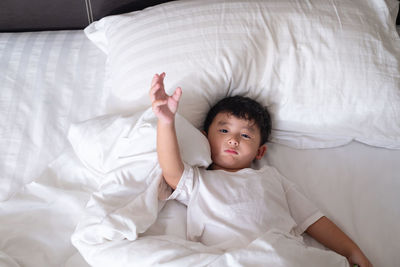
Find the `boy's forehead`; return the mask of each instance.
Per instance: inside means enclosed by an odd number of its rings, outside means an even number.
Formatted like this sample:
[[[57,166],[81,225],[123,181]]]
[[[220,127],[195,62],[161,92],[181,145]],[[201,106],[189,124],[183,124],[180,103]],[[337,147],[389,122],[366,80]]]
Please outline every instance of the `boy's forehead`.
[[[243,124],[244,126],[250,130],[254,131],[258,127],[255,122],[254,120],[250,120],[243,118],[236,117],[236,116],[230,113],[226,112],[220,112],[222,113],[218,113],[216,117],[214,118],[214,122],[221,126],[223,125],[232,124],[236,122],[244,123]]]

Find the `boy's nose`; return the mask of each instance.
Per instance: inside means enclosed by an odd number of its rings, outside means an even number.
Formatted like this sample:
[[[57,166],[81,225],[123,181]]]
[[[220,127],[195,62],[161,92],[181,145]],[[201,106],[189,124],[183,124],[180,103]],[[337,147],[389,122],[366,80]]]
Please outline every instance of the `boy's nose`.
[[[228,144],[234,146],[238,146],[238,141],[236,137],[232,136],[228,141]]]

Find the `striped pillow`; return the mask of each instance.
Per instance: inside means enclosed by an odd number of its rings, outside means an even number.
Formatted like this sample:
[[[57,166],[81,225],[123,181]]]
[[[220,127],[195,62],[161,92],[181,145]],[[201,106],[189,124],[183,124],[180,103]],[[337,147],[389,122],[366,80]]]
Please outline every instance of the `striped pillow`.
[[[104,86],[105,78],[105,72],[104,67],[106,59],[105,55],[94,48],[93,44],[86,38],[82,31],[48,31],[44,32],[0,33],[0,39],[0,146],[1,150],[0,157],[0,201],[6,200],[21,189],[23,185],[39,177],[43,172],[48,164],[58,156],[65,148],[67,144],[66,133],[71,123],[103,114],[106,95]]]

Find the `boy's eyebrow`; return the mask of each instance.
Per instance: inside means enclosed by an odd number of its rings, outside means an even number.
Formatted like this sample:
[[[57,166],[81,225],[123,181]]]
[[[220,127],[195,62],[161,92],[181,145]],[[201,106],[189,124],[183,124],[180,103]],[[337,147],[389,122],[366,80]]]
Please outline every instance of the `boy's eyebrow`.
[[[218,120],[218,126],[223,126],[229,124],[228,122],[220,120],[219,122]]]
[[[243,127],[253,133],[256,132],[255,128],[252,126],[246,126],[248,127]]]

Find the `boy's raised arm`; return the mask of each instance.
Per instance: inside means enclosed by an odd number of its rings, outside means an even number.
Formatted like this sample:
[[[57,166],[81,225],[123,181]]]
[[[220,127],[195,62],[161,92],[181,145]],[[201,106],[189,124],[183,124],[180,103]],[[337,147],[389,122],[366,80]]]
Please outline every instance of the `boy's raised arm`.
[[[157,146],[158,160],[162,170],[165,181],[174,189],[175,189],[178,184],[184,170],[184,166],[180,154],[175,127],[175,117],[182,92],[181,88],[177,88],[172,96],[168,96],[165,91],[163,82],[165,77],[165,72],[159,75],[157,73],[153,78],[150,91],[150,99],[151,97],[153,111],[158,118],[157,133]]]

